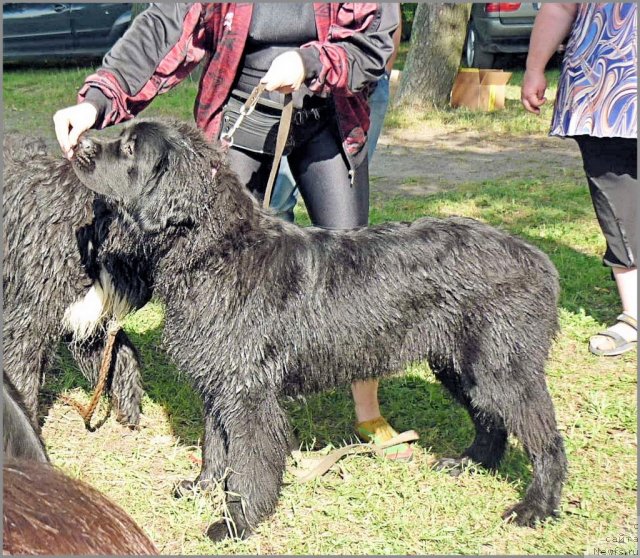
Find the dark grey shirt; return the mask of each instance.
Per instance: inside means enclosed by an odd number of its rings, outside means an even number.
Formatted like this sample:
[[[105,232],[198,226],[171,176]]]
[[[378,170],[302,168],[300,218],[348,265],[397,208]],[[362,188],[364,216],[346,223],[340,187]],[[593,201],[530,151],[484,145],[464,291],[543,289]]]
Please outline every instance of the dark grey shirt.
[[[251,92],[267,71],[276,57],[285,52],[297,49],[303,44],[318,39],[313,3],[267,3],[259,2],[254,5],[247,43],[241,69],[234,87],[246,92]],[[311,93],[303,84],[299,91],[293,93],[293,103],[296,108],[316,106],[327,103],[324,99],[313,98]],[[284,95],[276,92],[263,94],[275,102],[282,103]]]

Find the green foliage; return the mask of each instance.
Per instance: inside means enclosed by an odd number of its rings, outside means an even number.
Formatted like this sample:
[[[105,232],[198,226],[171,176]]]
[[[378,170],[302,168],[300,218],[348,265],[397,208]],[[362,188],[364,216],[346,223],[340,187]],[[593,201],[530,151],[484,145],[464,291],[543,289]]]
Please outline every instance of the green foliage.
[[[416,9],[417,7],[417,3],[402,3],[401,6],[402,30],[401,39],[403,41],[409,41],[411,37],[411,33]]]

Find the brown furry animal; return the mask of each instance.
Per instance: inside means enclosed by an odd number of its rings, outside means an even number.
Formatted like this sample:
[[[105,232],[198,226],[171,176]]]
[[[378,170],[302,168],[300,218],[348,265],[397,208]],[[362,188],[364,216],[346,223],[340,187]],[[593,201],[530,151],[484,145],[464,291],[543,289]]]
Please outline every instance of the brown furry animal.
[[[10,460],[3,466],[3,553],[25,555],[157,555],[158,551],[139,526],[119,507],[91,486],[68,477],[46,463],[21,460]]]

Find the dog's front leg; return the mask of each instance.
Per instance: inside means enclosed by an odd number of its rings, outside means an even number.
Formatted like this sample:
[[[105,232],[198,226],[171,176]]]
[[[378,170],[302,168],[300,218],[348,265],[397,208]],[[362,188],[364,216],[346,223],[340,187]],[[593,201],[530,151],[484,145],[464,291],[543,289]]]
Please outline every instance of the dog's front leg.
[[[227,461],[227,444],[222,426],[209,405],[205,404],[204,429],[204,434],[202,452],[202,465],[201,472],[195,480],[183,480],[176,487],[174,493],[176,497],[181,497],[197,488],[207,489],[213,482],[220,482],[224,478]]]
[[[214,542],[228,537],[246,538],[258,524],[275,510],[286,465],[286,458],[289,452],[289,427],[287,417],[277,401],[275,394],[263,391],[259,394],[237,395],[234,401],[227,403],[225,414],[222,418],[228,441],[227,513],[226,518],[211,525],[206,533]]]
[[[120,329],[117,333],[112,350],[110,367],[108,374],[111,392],[118,422],[134,428],[139,422],[143,391],[141,377],[141,367],[138,354],[131,341],[124,331]],[[83,374],[90,382],[93,387],[97,385],[104,356],[104,351],[107,344],[107,336],[105,332],[99,330],[83,341],[72,340],[68,347]]]

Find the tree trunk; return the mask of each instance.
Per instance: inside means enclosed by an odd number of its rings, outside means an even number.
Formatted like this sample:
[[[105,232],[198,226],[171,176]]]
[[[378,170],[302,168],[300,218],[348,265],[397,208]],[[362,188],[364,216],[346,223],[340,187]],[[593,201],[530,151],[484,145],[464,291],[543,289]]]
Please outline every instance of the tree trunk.
[[[455,77],[460,63],[470,11],[470,4],[449,3],[420,3],[416,10],[411,36],[410,48],[393,106],[412,106],[422,109],[447,106]]]

